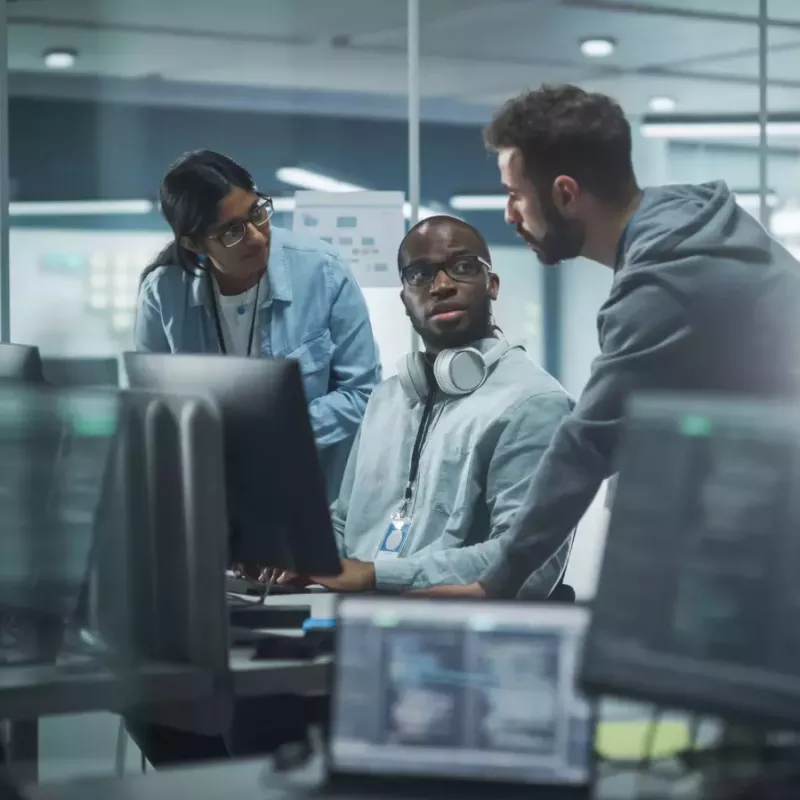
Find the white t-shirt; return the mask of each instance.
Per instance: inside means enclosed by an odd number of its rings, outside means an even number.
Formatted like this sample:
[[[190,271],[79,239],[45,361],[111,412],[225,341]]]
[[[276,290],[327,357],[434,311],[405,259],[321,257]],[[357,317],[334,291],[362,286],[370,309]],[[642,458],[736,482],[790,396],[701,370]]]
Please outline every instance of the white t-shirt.
[[[228,355],[247,356],[252,322],[254,312],[256,317],[253,333],[252,356],[259,357],[261,349],[261,334],[258,317],[258,311],[253,309],[257,293],[259,305],[264,298],[267,290],[263,277],[260,283],[240,295],[221,295],[215,281],[214,284],[217,303],[220,314],[220,322]]]

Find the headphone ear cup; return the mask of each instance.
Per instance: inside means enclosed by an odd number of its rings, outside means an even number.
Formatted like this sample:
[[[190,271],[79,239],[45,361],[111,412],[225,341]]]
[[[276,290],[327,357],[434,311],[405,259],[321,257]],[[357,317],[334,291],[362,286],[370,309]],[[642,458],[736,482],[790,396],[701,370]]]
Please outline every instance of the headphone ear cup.
[[[412,403],[424,400],[430,391],[424,363],[424,357],[419,353],[410,353],[398,362],[398,378],[405,394]]]
[[[434,374],[439,388],[445,393],[452,396],[461,396],[469,394],[481,386],[485,380],[488,371],[481,353],[473,348],[443,350],[437,357],[434,364]]]

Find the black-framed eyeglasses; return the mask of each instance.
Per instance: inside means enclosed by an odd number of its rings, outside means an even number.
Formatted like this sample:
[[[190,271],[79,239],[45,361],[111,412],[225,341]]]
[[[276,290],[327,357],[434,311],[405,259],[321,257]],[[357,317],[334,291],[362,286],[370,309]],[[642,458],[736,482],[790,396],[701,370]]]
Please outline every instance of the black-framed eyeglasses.
[[[456,282],[471,282],[476,280],[482,275],[484,270],[491,271],[492,267],[488,262],[479,256],[473,255],[459,255],[445,262],[431,262],[423,259],[412,262],[401,270],[401,279],[408,287],[419,288],[432,285],[440,271],[444,271],[447,276]]]
[[[233,223],[220,233],[208,238],[218,241],[226,248],[234,247],[245,239],[247,232],[247,225],[251,224],[257,228],[261,228],[267,224],[274,212],[273,202],[270,197],[264,197],[250,210],[246,219]]]

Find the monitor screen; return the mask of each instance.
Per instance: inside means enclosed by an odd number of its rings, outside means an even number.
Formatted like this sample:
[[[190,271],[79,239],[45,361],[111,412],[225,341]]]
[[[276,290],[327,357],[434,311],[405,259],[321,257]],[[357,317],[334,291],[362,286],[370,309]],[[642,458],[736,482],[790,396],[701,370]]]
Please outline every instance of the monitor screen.
[[[800,415],[795,406],[745,400],[649,395],[633,399],[618,455],[619,479],[581,672],[582,684],[592,692],[639,698],[679,707],[781,723],[800,724],[800,652],[795,622],[797,609],[797,533],[800,517],[797,488],[800,477]]]
[[[0,387],[0,509],[4,523],[0,539],[0,661],[29,661],[43,616],[66,620],[75,613],[87,575],[95,531],[95,517],[118,419],[118,400],[115,393],[76,392],[6,386]]]
[[[339,606],[329,763],[333,772],[358,773],[581,786],[590,783],[593,722],[590,704],[575,691],[575,673],[587,621],[587,609],[570,605],[491,602],[482,603],[358,596],[343,598]]]

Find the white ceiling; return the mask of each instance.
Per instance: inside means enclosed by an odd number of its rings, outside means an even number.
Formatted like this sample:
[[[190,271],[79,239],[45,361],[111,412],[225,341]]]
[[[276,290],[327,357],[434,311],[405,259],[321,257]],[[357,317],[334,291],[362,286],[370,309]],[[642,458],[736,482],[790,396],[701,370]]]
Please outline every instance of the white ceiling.
[[[171,97],[169,102],[216,103],[228,96],[250,107],[267,97],[302,95],[302,102],[313,112],[315,103],[344,110],[345,100],[332,93],[372,93],[376,113],[383,114],[392,103],[402,110],[407,86],[406,0],[61,0],[18,0],[8,5],[10,85],[13,93],[72,97],[98,90],[97,78],[116,80],[99,88],[121,98],[134,86],[138,99]],[[706,18],[706,12],[752,18],[757,12],[758,0],[678,0],[627,2],[591,0],[421,0],[421,85],[427,113],[483,118],[489,109],[523,88],[546,81],[571,81],[616,96],[630,115],[644,114],[652,94],[670,94],[678,100],[678,114],[756,113],[758,106],[758,28],[750,22]],[[769,14],[778,23],[769,30],[769,105],[773,112],[800,112],[800,1],[771,0]],[[609,60],[590,63],[579,54],[578,42],[586,36],[615,37],[619,48]],[[72,73],[55,75],[45,69],[41,54],[51,47],[74,47],[81,55]]]

